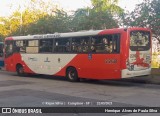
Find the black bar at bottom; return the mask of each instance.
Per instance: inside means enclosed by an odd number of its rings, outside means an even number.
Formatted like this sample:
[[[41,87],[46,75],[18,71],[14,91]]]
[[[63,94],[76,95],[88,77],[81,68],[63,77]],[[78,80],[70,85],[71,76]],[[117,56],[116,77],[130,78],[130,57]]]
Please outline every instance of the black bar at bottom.
[[[0,113],[160,113],[160,107],[1,107]]]

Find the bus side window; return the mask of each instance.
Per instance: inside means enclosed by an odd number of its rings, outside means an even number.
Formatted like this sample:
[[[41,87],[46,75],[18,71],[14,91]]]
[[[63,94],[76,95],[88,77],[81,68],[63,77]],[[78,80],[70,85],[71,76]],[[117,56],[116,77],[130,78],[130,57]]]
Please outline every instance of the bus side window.
[[[119,53],[119,46],[120,44],[119,37],[120,39],[119,34],[108,34],[110,35],[100,36],[95,36],[91,38],[91,45],[90,49],[91,47],[91,52],[102,53]]]
[[[84,53],[89,52],[89,45],[90,41],[89,43],[90,40],[89,39],[91,38],[87,37],[82,37],[81,41],[82,43],[81,42],[82,52],[86,52]]]
[[[17,40],[19,41],[15,41],[14,52],[18,52],[19,54],[19,52],[24,53],[26,51],[26,47],[25,40]]]
[[[26,44],[26,53],[38,53],[39,51],[39,40],[28,40]]]
[[[71,44],[70,38],[64,38],[58,39],[60,38],[56,39],[55,40],[55,45],[54,52],[58,52],[56,53],[60,52],[59,53],[71,52],[70,42]]]
[[[52,48],[53,44],[52,46],[53,40],[49,39],[51,40],[40,40],[40,45],[39,46],[40,50],[38,51],[43,52],[52,52]]]
[[[103,38],[100,36],[95,36],[91,38],[91,51],[94,52],[98,53],[102,53],[104,48],[103,48],[102,44],[103,46]]]
[[[103,40],[104,52],[111,53],[111,47],[110,43],[109,38],[104,37]]]
[[[72,38],[72,47],[71,47],[73,52],[84,53],[90,52],[89,51],[89,40],[90,42],[89,38],[90,39],[89,37],[74,37],[76,38]]]
[[[81,43],[80,38],[75,38],[77,37],[73,38],[72,37],[72,42],[71,46],[72,52],[81,52],[82,51],[80,45]]]
[[[120,34],[117,34],[113,35],[113,40],[112,38],[113,44],[112,43],[113,46],[113,52],[115,53],[119,53],[120,51]]]

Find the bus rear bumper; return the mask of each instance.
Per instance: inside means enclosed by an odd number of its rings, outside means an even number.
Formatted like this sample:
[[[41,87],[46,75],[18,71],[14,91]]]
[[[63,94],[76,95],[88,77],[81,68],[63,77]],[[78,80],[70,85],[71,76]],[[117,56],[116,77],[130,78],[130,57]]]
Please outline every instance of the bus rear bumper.
[[[136,71],[130,71],[127,69],[122,70],[121,77],[124,78],[134,77],[139,76],[150,75],[151,73],[151,68],[148,69]]]

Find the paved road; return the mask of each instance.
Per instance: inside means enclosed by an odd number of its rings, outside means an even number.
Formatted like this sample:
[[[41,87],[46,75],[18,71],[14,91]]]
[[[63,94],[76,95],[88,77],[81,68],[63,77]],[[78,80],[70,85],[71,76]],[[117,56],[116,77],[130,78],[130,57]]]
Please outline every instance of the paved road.
[[[61,77],[38,76],[34,76],[18,77],[15,73],[11,73],[4,71],[0,71],[0,103],[1,107],[58,107],[65,106],[69,107],[86,106],[87,103],[89,107],[97,106],[114,107],[141,107],[145,106],[156,107],[160,107],[160,85],[148,83],[148,80],[140,79],[141,80],[135,79],[130,79],[119,81],[85,81],[76,83],[68,82],[65,78]],[[88,113],[90,114],[80,113],[65,113],[61,114],[60,113],[56,114],[44,114],[47,115],[55,115],[64,116],[68,115],[79,116],[86,116],[107,115],[130,116],[141,115],[145,116],[149,116],[152,114],[150,113],[137,114],[133,113],[107,114],[99,113],[101,114],[94,113],[96,114]],[[160,114],[155,114],[152,116],[159,116]],[[100,103],[104,103],[101,106]]]

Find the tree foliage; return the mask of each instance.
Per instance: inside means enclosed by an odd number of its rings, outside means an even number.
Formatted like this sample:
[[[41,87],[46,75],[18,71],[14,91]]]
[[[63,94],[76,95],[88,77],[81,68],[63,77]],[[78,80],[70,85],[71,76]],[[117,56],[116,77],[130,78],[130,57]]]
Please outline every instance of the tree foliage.
[[[122,15],[125,17],[123,17],[124,21],[124,25],[131,26],[135,26],[146,27],[151,28],[152,32],[157,35],[160,35],[160,0],[144,0],[144,2],[140,4],[137,5],[134,11],[129,14]]]
[[[95,30],[101,29],[114,28],[118,27],[118,24],[114,18],[115,13],[118,13],[118,11],[121,11],[121,8],[117,6],[117,1],[119,0],[91,0],[94,7],[92,8],[89,7],[85,8],[78,9],[72,14],[74,15],[68,15],[64,10],[59,8],[53,3],[44,1],[45,0],[31,0],[29,5],[27,6],[20,6],[18,10],[14,11],[12,15],[6,18],[2,17],[0,19],[0,37],[5,38],[3,37],[9,36],[35,34],[55,33],[56,32],[66,32],[84,30],[96,29]],[[26,8],[22,10],[22,7]]]
[[[95,10],[96,8],[96,11],[107,11],[112,13],[113,14],[117,14],[118,12],[118,14],[123,12],[123,9],[117,5],[119,0],[91,0],[92,4]]]
[[[77,10],[73,19],[73,22],[77,22],[75,27],[79,29],[74,29],[77,30],[84,30],[95,29],[95,30],[99,29],[103,29],[114,28],[118,27],[118,25],[113,18],[112,14],[109,12],[105,11],[101,11],[97,12],[95,9],[91,9],[87,8],[89,9],[81,9]]]

